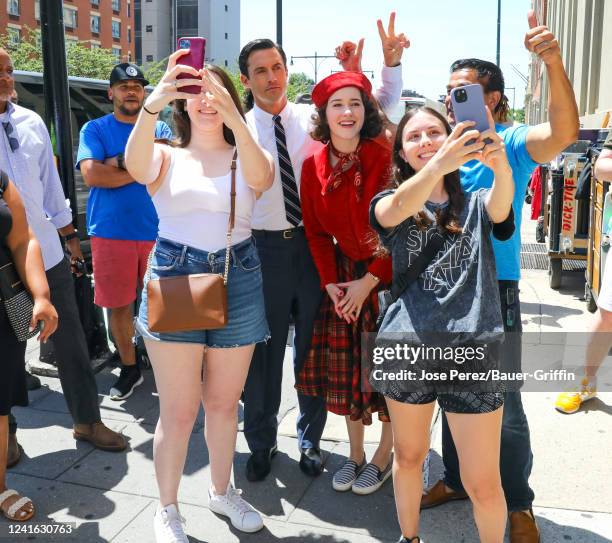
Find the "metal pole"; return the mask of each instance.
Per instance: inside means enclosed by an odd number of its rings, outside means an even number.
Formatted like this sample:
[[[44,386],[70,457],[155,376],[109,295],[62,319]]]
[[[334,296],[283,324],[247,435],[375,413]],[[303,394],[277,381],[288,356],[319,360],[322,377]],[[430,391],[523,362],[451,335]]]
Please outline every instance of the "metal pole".
[[[496,60],[497,66],[500,66],[500,45],[501,23],[501,0],[498,0],[497,24],[497,43]]]
[[[317,66],[318,62],[317,59],[317,53],[315,50],[314,59],[315,59],[314,66],[315,83],[316,85],[318,81],[317,72]]]
[[[73,217],[73,223],[76,227],[78,214],[73,164],[72,132],[71,134],[69,92],[64,35],[63,6],[62,0],[45,0],[40,3],[40,16],[42,36],[43,68],[43,85],[46,109],[46,121],[53,131],[56,143],[56,152],[59,159],[58,169],[64,192],[69,199]]]
[[[282,47],[282,0],[277,0],[276,5],[276,30],[277,34],[276,39],[277,44]]]

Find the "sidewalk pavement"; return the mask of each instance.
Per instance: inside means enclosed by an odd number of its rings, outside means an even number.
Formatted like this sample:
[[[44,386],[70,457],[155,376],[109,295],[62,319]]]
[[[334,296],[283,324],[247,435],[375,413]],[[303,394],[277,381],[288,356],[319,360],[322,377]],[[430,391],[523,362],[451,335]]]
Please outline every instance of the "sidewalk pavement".
[[[18,437],[26,452],[22,461],[8,472],[8,485],[31,497],[37,506],[36,522],[76,522],[75,536],[37,536],[37,541],[62,543],[66,541],[128,543],[154,541],[152,526],[157,494],[152,457],[153,438],[159,405],[151,371],[145,371],[145,383],[125,402],[111,402],[106,395],[118,370],[103,369],[97,376],[103,422],[130,437],[129,453],[106,453],[72,439],[70,419],[57,378],[42,378],[43,388],[30,393],[30,407],[14,409],[19,425]],[[249,450],[240,431],[234,465],[235,486],[243,489],[245,498],[265,515],[265,530],[255,535],[241,534],[207,508],[207,490],[210,478],[209,461],[203,435],[203,413],[199,415],[191,437],[189,451],[179,495],[181,513],[187,520],[186,530],[192,543],[277,543],[393,543],[399,536],[391,480],[376,494],[363,497],[350,493],[338,494],[331,489],[331,477],[349,452],[343,418],[330,414],[322,445],[326,459],[325,472],[316,479],[307,478],[298,468],[299,455],[295,433],[296,402],[290,348],[285,357],[285,382],[280,417],[279,454],[274,458],[272,475],[262,483],[248,483],[244,474]],[[534,510],[541,530],[543,543],[602,543],[612,541],[612,495],[610,488],[612,437],[611,427],[612,393],[604,392],[577,414],[568,417],[553,410],[554,393],[523,393],[523,400],[531,430],[534,463],[531,483],[536,495]],[[526,331],[585,331],[592,317],[581,299],[584,283],[582,272],[566,272],[561,291],[551,291],[545,271],[525,270],[521,281],[522,319]],[[460,501],[421,513],[421,535],[424,543],[470,543],[478,541],[469,501]],[[437,426],[434,430],[430,483],[438,479],[442,471],[440,438]],[[368,459],[373,454],[381,426],[377,422],[366,430]],[[0,520],[0,541],[20,541],[16,536],[7,536],[8,524],[4,519]],[[600,387],[610,390],[612,379],[609,371],[600,377]],[[35,345],[27,356],[39,356]]]

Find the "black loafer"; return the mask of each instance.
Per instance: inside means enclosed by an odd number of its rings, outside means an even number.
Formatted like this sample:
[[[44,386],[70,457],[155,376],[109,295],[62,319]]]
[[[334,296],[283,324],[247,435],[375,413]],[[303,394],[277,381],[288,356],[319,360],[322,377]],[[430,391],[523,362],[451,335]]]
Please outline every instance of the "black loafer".
[[[323,470],[323,464],[320,451],[316,448],[306,448],[302,450],[299,466],[302,472],[309,476],[314,477],[320,475]]]
[[[248,481],[255,482],[264,480],[271,471],[271,459],[277,452],[277,445],[274,445],[274,447],[270,449],[265,449],[254,451],[248,459],[246,467],[246,476]]]

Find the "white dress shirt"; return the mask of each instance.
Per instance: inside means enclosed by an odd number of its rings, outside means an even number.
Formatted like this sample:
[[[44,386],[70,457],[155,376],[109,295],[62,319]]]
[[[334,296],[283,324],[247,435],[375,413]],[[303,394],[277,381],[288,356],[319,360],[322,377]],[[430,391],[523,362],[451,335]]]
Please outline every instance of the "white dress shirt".
[[[28,223],[40,244],[46,271],[55,266],[65,257],[57,230],[71,223],[72,213],[65,196],[55,164],[51,143],[47,129],[41,117],[36,112],[8,102],[6,112],[0,115],[0,169],[5,171],[18,190],[25,206]],[[14,127],[11,136],[19,140],[19,148],[13,152],[10,147],[3,123],[8,122]]]
[[[255,105],[246,115],[247,122],[254,133],[259,144],[274,157],[276,166],[273,185],[256,202],[252,219],[252,228],[256,230],[285,230],[293,227],[286,217],[274,127],[273,115]],[[311,104],[296,104],[288,101],[286,107],[279,113],[286,137],[287,146],[299,192],[302,166],[304,160],[315,153],[323,144],[312,139],[309,135],[313,127],[312,116],[315,112],[315,106]],[[374,93],[382,109],[392,108],[400,98],[402,87],[401,65],[396,67],[382,67],[382,87]]]

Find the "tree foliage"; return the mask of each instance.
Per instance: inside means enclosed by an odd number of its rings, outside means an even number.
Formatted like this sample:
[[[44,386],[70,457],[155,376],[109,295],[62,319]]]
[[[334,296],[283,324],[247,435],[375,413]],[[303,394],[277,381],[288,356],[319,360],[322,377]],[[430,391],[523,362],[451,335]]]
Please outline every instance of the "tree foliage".
[[[523,109],[512,109],[510,110],[511,118],[516,122],[521,123],[525,123],[525,110]]]
[[[116,58],[110,49],[97,48],[91,49],[82,43],[66,41],[66,57],[68,76],[84,77],[107,80],[113,67],[117,63]],[[44,68],[41,43],[41,30],[24,27],[22,38],[19,44],[11,44],[7,34],[0,35],[0,45],[10,52],[15,69],[36,72],[42,72]]]

